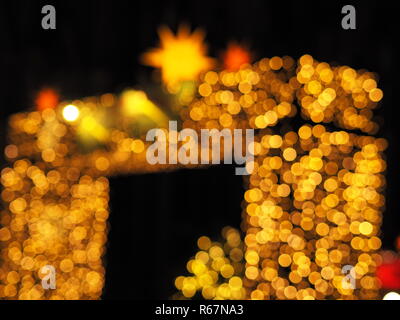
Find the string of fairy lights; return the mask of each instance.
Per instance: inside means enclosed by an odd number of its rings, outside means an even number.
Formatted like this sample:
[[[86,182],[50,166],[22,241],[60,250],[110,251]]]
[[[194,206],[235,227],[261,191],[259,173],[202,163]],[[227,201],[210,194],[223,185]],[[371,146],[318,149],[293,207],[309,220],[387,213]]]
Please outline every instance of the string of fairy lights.
[[[176,98],[170,109],[178,113],[182,128],[204,129],[255,128],[253,173],[245,180],[241,231],[228,227],[223,229],[223,242],[214,242],[203,236],[198,241],[199,252],[186,264],[190,275],[176,277],[177,298],[193,298],[198,292],[204,299],[374,299],[380,296],[380,282],[374,273],[381,261],[379,232],[384,204],[386,140],[373,136],[379,130],[372,113],[383,96],[374,73],[343,66],[334,67],[305,54],[297,61],[288,56],[265,58],[251,65],[249,51],[234,43],[226,53],[222,70],[218,70],[218,61],[206,56],[206,47],[203,42],[204,33],[183,27],[176,36],[167,28],[160,29],[161,46],[142,55],[143,63],[160,69],[164,88]],[[105,274],[102,258],[104,254],[107,235],[109,188],[107,177],[113,175],[176,169],[177,165],[148,165],[145,155],[148,145],[143,134],[151,127],[165,128],[170,117],[168,112],[151,100],[145,92],[131,89],[125,91],[119,96],[112,94],[58,103],[56,94],[47,88],[36,100],[37,110],[13,115],[10,119],[9,140],[4,152],[11,165],[1,171],[2,201],[0,237],[1,258],[0,269],[0,299],[97,299],[101,297]],[[53,265],[56,269],[57,288],[53,290],[44,290],[40,282],[44,276],[40,270],[44,265]],[[353,289],[342,285],[346,275],[341,271],[345,265],[352,265],[356,284]],[[298,114],[305,121],[300,127],[292,127],[289,120]]]

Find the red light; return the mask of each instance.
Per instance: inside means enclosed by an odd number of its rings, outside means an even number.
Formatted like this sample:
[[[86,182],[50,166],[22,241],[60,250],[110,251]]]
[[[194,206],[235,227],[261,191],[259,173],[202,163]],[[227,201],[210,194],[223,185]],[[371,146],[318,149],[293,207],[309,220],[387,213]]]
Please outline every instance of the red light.
[[[42,89],[38,94],[35,102],[37,110],[41,111],[50,108],[54,108],[58,105],[59,101],[59,97],[57,93],[52,89],[46,88],[47,89]]]
[[[229,44],[227,49],[223,56],[224,66],[225,69],[229,71],[235,71],[239,69],[243,64],[246,64],[251,62],[251,56],[249,51],[244,47],[234,43],[230,43],[232,44]]]
[[[382,288],[387,289],[400,289],[400,259],[396,259],[393,263],[385,263],[379,266],[376,273],[382,284]]]

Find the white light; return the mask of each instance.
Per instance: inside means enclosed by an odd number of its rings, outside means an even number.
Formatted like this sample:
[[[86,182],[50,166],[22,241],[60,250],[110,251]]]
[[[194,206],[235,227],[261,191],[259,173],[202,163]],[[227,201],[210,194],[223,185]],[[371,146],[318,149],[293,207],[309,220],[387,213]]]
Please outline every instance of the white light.
[[[400,294],[399,294],[395,292],[390,292],[386,294],[383,298],[383,300],[400,300]]]
[[[72,105],[68,105],[65,107],[64,108],[62,113],[65,120],[71,122],[76,120],[79,116],[79,110],[76,106]]]

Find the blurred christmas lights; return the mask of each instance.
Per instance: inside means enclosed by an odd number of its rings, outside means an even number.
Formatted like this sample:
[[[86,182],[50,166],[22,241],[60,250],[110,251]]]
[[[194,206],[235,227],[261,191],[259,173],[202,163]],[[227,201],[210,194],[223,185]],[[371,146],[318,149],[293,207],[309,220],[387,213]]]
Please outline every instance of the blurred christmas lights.
[[[387,167],[382,155],[388,144],[384,139],[358,135],[342,130],[332,130],[322,124],[332,122],[342,129],[359,129],[368,133],[376,133],[377,127],[371,111],[382,97],[381,90],[377,89],[373,74],[364,71],[358,72],[348,67],[332,67],[328,64],[315,61],[310,55],[303,55],[296,64],[290,57],[276,57],[262,60],[252,66],[245,66],[237,72],[222,71],[218,73],[211,71],[203,75],[199,87],[199,98],[193,101],[186,112],[182,112],[184,127],[207,128],[228,128],[247,127],[258,129],[259,135],[254,147],[256,151],[255,170],[248,180],[248,189],[244,196],[244,207],[242,228],[245,232],[243,254],[246,261],[241,275],[243,286],[246,290],[245,299],[373,299],[378,298],[380,283],[374,272],[381,262],[379,231],[384,203],[383,191],[385,184],[383,173]],[[201,275],[207,276],[209,268],[200,267],[200,272],[190,271],[195,277],[178,278],[176,285],[184,297],[189,298],[195,295],[194,289],[203,290]],[[221,281],[221,277],[216,276],[202,296],[207,299],[232,299],[237,296],[227,281]],[[270,128],[297,113],[296,104],[300,106],[301,116],[315,123],[301,126],[294,131],[286,124],[278,134]],[[355,289],[344,287],[342,268],[347,265],[353,266],[356,284]],[[228,265],[233,262],[227,256],[224,263]]]
[[[196,129],[251,128],[256,130],[254,171],[246,181],[247,189],[244,195],[242,231],[246,234],[241,238],[239,231],[229,228],[223,230],[224,243],[213,242],[204,236],[198,240],[199,253],[186,265],[192,276],[176,278],[175,284],[184,298],[191,298],[199,291],[205,299],[376,299],[379,295],[380,282],[375,274],[381,261],[379,232],[384,204],[385,171],[386,167],[383,153],[388,144],[384,139],[352,133],[353,128],[372,135],[378,130],[372,111],[383,96],[372,73],[355,70],[346,66],[336,67],[316,61],[309,55],[302,56],[298,62],[287,56],[266,58],[252,65],[244,65],[237,71],[207,71],[212,63],[206,56],[202,33],[181,29],[176,37],[165,28],[160,33],[163,48],[153,50],[144,56],[145,62],[161,69],[164,82],[170,87],[185,80],[194,80],[200,72],[197,97],[180,111],[183,127]],[[106,244],[109,191],[107,176],[124,173],[147,172],[178,168],[173,165],[149,165],[145,159],[147,144],[142,135],[132,136],[127,129],[127,123],[134,127],[142,114],[161,123],[168,118],[142,91],[127,91],[120,97],[110,94],[59,104],[57,108],[16,114],[10,118],[10,143],[5,150],[5,155],[12,165],[1,170],[2,202],[0,241],[2,262],[0,268],[0,299],[96,299],[101,296],[105,271],[102,260]],[[45,290],[40,286],[41,267],[53,264],[57,273],[57,289]],[[81,130],[90,132],[102,142],[102,147],[89,151],[78,148]],[[356,289],[342,288],[342,281],[345,276],[341,270],[344,265],[354,265]],[[292,129],[288,120],[298,113],[310,123]],[[108,115],[109,121],[99,121],[101,114]],[[328,128],[327,123],[334,123],[337,129]],[[283,124],[280,131],[273,129],[277,124]]]

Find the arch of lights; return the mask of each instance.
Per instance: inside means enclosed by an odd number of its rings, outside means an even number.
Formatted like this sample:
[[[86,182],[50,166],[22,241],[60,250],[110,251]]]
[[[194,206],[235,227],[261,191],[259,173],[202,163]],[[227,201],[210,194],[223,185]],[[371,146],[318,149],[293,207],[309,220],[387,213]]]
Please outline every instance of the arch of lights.
[[[179,112],[183,128],[203,129],[244,128],[255,129],[253,173],[243,179],[247,189],[244,194],[241,231],[226,227],[223,231],[224,240],[221,244],[202,236],[198,241],[199,252],[186,264],[191,276],[176,277],[177,297],[193,297],[197,292],[207,299],[371,299],[379,297],[379,282],[374,273],[381,259],[377,251],[381,245],[379,237],[384,203],[385,170],[384,151],[388,143],[375,135],[378,129],[373,112],[383,95],[373,73],[316,61],[308,54],[296,61],[289,57],[266,58],[235,71],[205,72],[200,76],[196,98]],[[150,145],[141,136],[132,136],[125,123],[126,115],[121,113],[121,98],[111,94],[61,103],[56,108],[14,114],[9,121],[9,143],[4,151],[10,165],[1,171],[0,260],[0,299],[97,299],[101,297],[105,274],[102,258],[107,240],[107,227],[109,191],[108,177],[119,174],[129,174],[177,169],[183,165],[149,165],[146,161],[146,148]],[[53,290],[43,290],[41,267],[45,265],[53,265],[57,273],[57,287]],[[82,126],[92,132],[101,145],[84,152],[78,142]],[[341,271],[345,265],[351,265],[356,287],[343,286],[346,275]],[[110,130],[105,130],[95,121],[99,118],[107,119]],[[290,121],[297,113],[303,123]]]

